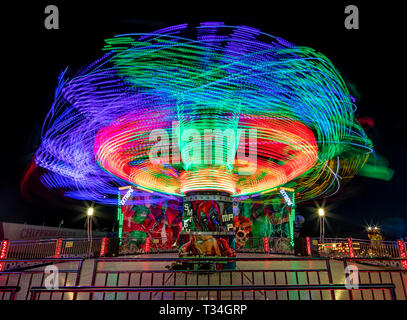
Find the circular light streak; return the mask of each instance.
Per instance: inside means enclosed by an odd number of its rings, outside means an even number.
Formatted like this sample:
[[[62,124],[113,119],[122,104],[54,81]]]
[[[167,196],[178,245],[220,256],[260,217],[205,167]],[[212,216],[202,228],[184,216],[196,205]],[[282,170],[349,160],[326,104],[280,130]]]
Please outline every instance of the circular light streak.
[[[134,34],[120,35],[106,40],[104,57],[75,73],[62,72],[55,94],[55,100],[44,124],[41,145],[35,155],[34,163],[46,171],[41,177],[41,182],[50,189],[63,189],[68,197],[115,204],[117,187],[131,183],[143,190],[157,191],[165,195],[184,195],[189,191],[212,190],[224,191],[236,196],[268,193],[280,186],[295,188],[298,201],[336,192],[341,182],[351,178],[364,163],[372,150],[372,145],[354,116],[354,106],[345,83],[331,62],[323,55],[310,48],[295,45],[247,26],[229,26],[216,22],[205,22],[194,28],[183,25],[174,26],[146,34]],[[151,151],[158,144],[168,152],[164,161],[152,162]],[[225,131],[234,137],[230,145],[223,140]],[[194,146],[198,147],[198,161],[190,154]],[[256,135],[254,140],[243,138],[252,133]],[[198,140],[191,139],[191,131],[198,136]],[[252,152],[256,157],[243,157]]]

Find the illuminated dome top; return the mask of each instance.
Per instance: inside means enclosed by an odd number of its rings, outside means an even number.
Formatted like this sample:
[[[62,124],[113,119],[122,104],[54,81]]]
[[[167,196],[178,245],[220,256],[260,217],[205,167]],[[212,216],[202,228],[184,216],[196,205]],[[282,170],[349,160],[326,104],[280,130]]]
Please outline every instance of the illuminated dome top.
[[[236,196],[264,193],[284,185],[295,189],[299,201],[337,190],[340,180],[352,177],[363,164],[371,150],[371,143],[354,117],[354,107],[344,81],[326,57],[310,48],[296,46],[284,40],[245,26],[227,26],[217,22],[205,22],[196,27],[177,25],[147,34],[126,34],[107,39],[103,57],[70,77],[64,71],[60,76],[54,102],[45,123],[41,145],[35,156],[35,164],[47,170],[40,180],[49,188],[62,188],[69,197],[114,204],[117,186],[132,184],[142,189],[173,195],[183,195],[190,191],[211,190],[224,191]]]

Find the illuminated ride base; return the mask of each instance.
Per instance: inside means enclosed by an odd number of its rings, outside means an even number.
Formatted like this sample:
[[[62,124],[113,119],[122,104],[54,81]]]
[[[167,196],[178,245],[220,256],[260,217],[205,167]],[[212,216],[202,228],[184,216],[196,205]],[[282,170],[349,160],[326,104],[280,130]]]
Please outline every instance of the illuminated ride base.
[[[149,198],[139,198],[132,195],[135,188],[128,186],[119,189],[119,198],[118,215],[119,237],[122,241],[122,249],[135,242],[148,253],[150,245],[163,250],[178,247],[179,255],[187,260],[171,267],[183,270],[228,270],[235,269],[236,263],[223,260],[212,262],[199,262],[194,260],[201,260],[208,257],[213,258],[236,257],[236,250],[243,250],[253,248],[253,239],[263,242],[264,238],[275,237],[289,238],[289,247],[294,248],[295,194],[293,189],[285,188],[278,188],[269,199],[265,198],[247,197],[238,199],[225,192],[211,191],[188,192],[183,198],[179,198],[177,202],[163,198],[154,199],[153,195]]]

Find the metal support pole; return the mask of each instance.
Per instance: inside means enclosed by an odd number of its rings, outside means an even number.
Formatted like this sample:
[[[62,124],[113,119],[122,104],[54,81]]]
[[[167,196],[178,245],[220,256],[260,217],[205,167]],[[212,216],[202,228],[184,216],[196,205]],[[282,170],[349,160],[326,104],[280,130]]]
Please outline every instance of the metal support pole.
[[[319,242],[322,243],[322,217],[319,217],[319,230],[320,228]]]
[[[91,257],[92,253],[92,216],[88,215],[87,218],[87,230],[88,234],[89,250],[89,254]]]

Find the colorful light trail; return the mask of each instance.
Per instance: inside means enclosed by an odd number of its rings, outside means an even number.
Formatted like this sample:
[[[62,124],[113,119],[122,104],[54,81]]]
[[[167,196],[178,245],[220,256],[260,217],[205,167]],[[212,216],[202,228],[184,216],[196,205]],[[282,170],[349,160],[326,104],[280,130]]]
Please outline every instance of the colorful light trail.
[[[50,189],[64,190],[66,196],[109,204],[117,204],[117,187],[131,184],[145,190],[155,191],[164,195],[181,196],[191,191],[214,190],[227,192],[236,197],[269,192],[280,186],[295,188],[297,202],[336,192],[342,182],[350,178],[362,167],[372,150],[372,144],[353,115],[355,108],[345,83],[328,58],[310,48],[295,45],[247,26],[227,26],[219,22],[205,22],[196,27],[180,25],[145,34],[119,35],[105,41],[104,56],[76,73],[62,72],[55,94],[55,100],[44,124],[41,144],[34,158],[36,166],[45,169],[40,181]],[[161,161],[153,162],[150,155],[159,142]],[[245,137],[255,132],[254,140]],[[231,139],[225,142],[225,131]],[[243,157],[248,153],[255,157]]]

